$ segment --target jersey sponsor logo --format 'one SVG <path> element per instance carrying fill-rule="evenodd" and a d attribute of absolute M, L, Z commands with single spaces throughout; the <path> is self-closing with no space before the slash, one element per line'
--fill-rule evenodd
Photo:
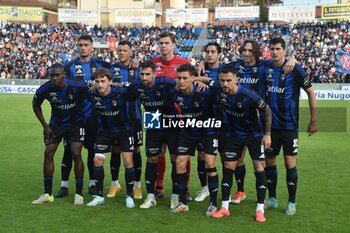
<path fill-rule="evenodd" d="M 245 114 L 244 112 L 237 112 L 233 110 L 225 108 L 224 111 L 229 115 L 239 118 L 243 118 Z"/>
<path fill-rule="evenodd" d="M 143 106 L 146 107 L 160 107 L 164 105 L 164 101 L 150 101 L 152 102 L 148 101 L 147 102 L 142 100 L 141 101 Z"/>
<path fill-rule="evenodd" d="M 176 71 L 177 71 L 178 67 L 179 66 L 173 66 L 173 70 Z"/>
<path fill-rule="evenodd" d="M 70 94 L 67 96 L 68 100 L 73 100 L 74 99 L 74 95 L 72 94 Z"/>
<path fill-rule="evenodd" d="M 57 96 L 57 93 L 55 92 L 50 92 L 49 95 L 49 96 L 53 97 L 51 96 Z"/>
<path fill-rule="evenodd" d="M 161 67 L 157 67 L 156 70 L 157 71 L 161 71 Z"/>
<path fill-rule="evenodd" d="M 96 148 L 99 150 L 103 150 L 102 151 L 107 149 L 108 147 L 108 145 L 100 144 L 96 144 Z"/>
<path fill-rule="evenodd" d="M 156 112 L 144 112 L 144 120 L 143 125 L 145 129 L 160 129 L 161 127 L 161 114 L 158 109 Z"/>
<path fill-rule="evenodd" d="M 239 82 L 242 84 L 257 84 L 259 79 L 257 78 L 245 77 L 243 77 L 239 79 Z"/>
<path fill-rule="evenodd" d="M 63 110 L 68 110 L 74 108 L 76 105 L 76 103 L 71 103 L 73 104 L 67 104 L 54 106 L 57 108 Z"/>
<path fill-rule="evenodd" d="M 120 110 L 119 112 L 119 110 L 115 111 L 99 111 L 98 113 L 103 116 L 115 116 L 119 115 Z"/>
<path fill-rule="evenodd" d="M 257 188 L 260 189 L 265 189 L 267 188 L 263 185 L 261 185 Z"/>
<path fill-rule="evenodd" d="M 283 94 L 285 90 L 286 89 L 281 87 L 275 86 L 268 86 L 267 92 L 282 94 Z"/>
<path fill-rule="evenodd" d="M 252 69 L 252 73 L 257 73 L 258 72 L 258 68 L 257 67 L 253 67 Z"/>

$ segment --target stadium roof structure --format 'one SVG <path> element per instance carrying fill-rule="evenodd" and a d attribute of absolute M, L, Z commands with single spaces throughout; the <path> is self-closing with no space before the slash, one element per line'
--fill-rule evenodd
<path fill-rule="evenodd" d="M 53 11 L 57 12 L 59 6 L 48 3 L 36 0 L 1 0 L 0 3 L 1 6 L 13 6 L 32 7 L 41 7 L 44 9 Z"/>

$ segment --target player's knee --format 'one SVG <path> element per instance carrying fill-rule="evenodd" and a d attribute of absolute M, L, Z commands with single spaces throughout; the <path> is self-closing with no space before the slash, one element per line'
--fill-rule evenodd
<path fill-rule="evenodd" d="M 235 170 L 237 163 L 237 161 L 224 161 L 224 167 L 231 170 Z"/>
<path fill-rule="evenodd" d="M 96 153 L 94 157 L 94 165 L 97 166 L 103 166 L 106 156 L 106 154 L 102 153 Z"/>
<path fill-rule="evenodd" d="M 245 163 L 244 162 L 244 158 L 245 154 L 244 151 L 239 159 L 238 159 L 237 163 L 237 167 L 243 166 Z"/>
<path fill-rule="evenodd" d="M 46 148 L 48 149 L 45 149 L 44 154 L 45 160 L 52 160 L 54 155 L 54 151 L 50 149 Z"/>
<path fill-rule="evenodd" d="M 181 170 L 185 169 L 187 164 L 188 158 L 187 160 L 187 156 L 178 156 L 176 159 L 176 167 Z"/>
<path fill-rule="evenodd" d="M 265 167 L 265 161 L 253 160 L 254 171 L 256 172 L 260 172 L 264 171 Z"/>
<path fill-rule="evenodd" d="M 205 163 L 205 168 L 207 169 L 214 168 L 216 166 L 215 161 L 216 160 L 206 160 Z"/>
<path fill-rule="evenodd" d="M 285 156 L 285 166 L 288 170 L 289 169 L 296 167 L 296 160 L 295 156 Z"/>
<path fill-rule="evenodd" d="M 266 167 L 271 167 L 276 165 L 276 156 L 267 156 L 265 157 Z"/>

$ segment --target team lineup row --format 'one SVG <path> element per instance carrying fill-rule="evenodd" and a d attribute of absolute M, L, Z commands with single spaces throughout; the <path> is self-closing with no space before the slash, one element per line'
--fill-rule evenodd
<path fill-rule="evenodd" d="M 253 161 L 257 193 L 256 221 L 265 222 L 264 209 L 266 186 L 269 191 L 269 197 L 266 203 L 267 207 L 277 208 L 276 190 L 277 180 L 276 158 L 282 145 L 287 172 L 287 183 L 289 196 L 286 214 L 291 215 L 296 213 L 295 200 L 298 174 L 296 167 L 296 155 L 298 151 L 298 107 L 300 87 L 308 93 L 311 116 L 308 131 L 310 135 L 317 131 L 316 101 L 314 93 L 305 71 L 292 59 L 287 63 L 285 56 L 285 42 L 280 38 L 271 39 L 270 46 L 272 61 L 260 61 L 260 46 L 254 41 L 246 41 L 240 51 L 243 59 L 230 64 L 220 65 L 219 58 L 221 50 L 218 44 L 210 43 L 206 46 L 207 60 L 199 66 L 200 77 L 196 76 L 195 68 L 173 54 L 175 39 L 173 35 L 165 32 L 160 35 L 161 56 L 141 64 L 139 68 L 135 69 L 130 67 L 131 46 L 126 42 L 120 42 L 118 46 L 121 61 L 111 66 L 91 58 L 92 42 L 89 38 L 83 36 L 79 39 L 80 57 L 64 66 L 56 64 L 50 68 L 50 81 L 40 87 L 33 100 L 33 109 L 44 129 L 44 137 L 46 146 L 44 164 L 44 179 L 45 193 L 32 203 L 37 204 L 53 201 L 52 190 L 53 156 L 62 138 L 67 142 L 62 168 L 74 160 L 76 180 L 76 192 L 74 204 L 83 205 L 82 188 L 83 166 L 81 151 L 84 140 L 84 122 L 85 124 L 85 144 L 89 152 L 88 163 L 90 177 L 90 188 L 95 187 L 93 200 L 87 206 L 95 206 L 104 203 L 103 190 L 104 171 L 103 166 L 107 152 L 112 148 L 112 159 L 117 160 L 121 152 L 125 167 L 126 205 L 129 209 L 135 206 L 132 196 L 140 197 L 140 182 L 141 166 L 135 159 L 135 152 L 139 155 L 142 142 L 142 131 L 139 104 L 143 105 L 145 111 L 154 113 L 151 121 L 158 118 L 160 114 L 193 116 L 197 122 L 217 118 L 223 125 L 220 130 L 211 128 L 183 128 L 178 130 L 146 129 L 146 151 L 147 161 L 145 175 L 146 187 L 148 195 L 141 208 L 149 208 L 156 205 L 156 196 L 162 197 L 162 184 L 156 184 L 157 174 L 162 168 L 156 165 L 164 155 L 164 144 L 168 145 L 172 166 L 172 192 L 170 204 L 171 212 L 183 212 L 189 210 L 187 187 L 189 158 L 198 148 L 198 171 L 202 188 L 196 199 L 201 200 L 210 195 L 210 200 L 206 215 L 215 218 L 219 218 L 231 215 L 228 206 L 233 177 L 236 171 L 240 173 L 238 189 L 233 201 L 240 202 L 245 196 L 243 188 L 244 172 L 244 147 L 248 148 Z M 218 176 L 215 163 L 216 152 L 220 152 L 223 165 L 222 192 L 222 208 L 217 211 Z M 50 124 L 46 122 L 42 114 L 41 105 L 46 98 L 50 103 L 52 108 Z M 56 196 L 61 197 L 67 194 L 68 182 L 67 171 L 62 170 L 62 178 L 61 189 Z M 120 187 L 112 172 L 112 182 L 110 192 L 107 196 L 114 196 Z M 84 80 L 88 83 L 94 80 L 94 91 L 89 91 L 85 83 L 76 80 Z M 91 134 L 98 124 L 97 137 L 91 139 Z M 110 167 L 115 168 L 116 164 L 114 160 Z M 80 110 L 83 105 L 84 113 Z"/>

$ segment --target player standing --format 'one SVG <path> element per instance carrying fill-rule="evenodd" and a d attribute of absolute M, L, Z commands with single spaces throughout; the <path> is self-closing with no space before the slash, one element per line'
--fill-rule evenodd
<path fill-rule="evenodd" d="M 92 53 L 94 50 L 92 37 L 88 35 L 83 35 L 78 38 L 79 56 L 65 65 L 65 71 L 68 79 L 84 81 L 90 86 L 92 85 L 92 74 L 97 68 L 102 67 L 110 68 L 110 64 L 104 61 L 101 61 L 92 57 Z M 90 181 L 88 193 L 92 195 L 95 194 L 95 180 L 93 176 L 93 170 L 94 146 L 96 135 L 97 125 L 98 125 L 96 113 L 92 112 L 91 103 L 86 100 L 84 103 L 85 137 L 84 146 L 88 151 L 88 168 Z M 64 154 L 61 165 L 61 170 L 62 178 L 60 190 L 58 192 L 55 196 L 57 199 L 68 195 L 68 184 L 69 176 L 72 166 L 72 158 L 69 146 L 69 141 L 65 140 L 65 147 Z"/>
<path fill-rule="evenodd" d="M 270 42 L 270 51 L 273 62 L 267 66 L 266 74 L 267 90 L 266 100 L 272 111 L 272 129 L 271 133 L 272 141 L 271 149 L 266 153 L 266 174 L 269 193 L 269 198 L 266 203 L 266 208 L 278 208 L 276 196 L 277 174 L 276 157 L 279 153 L 282 146 L 283 146 L 284 161 L 286 170 L 286 180 L 289 196 L 287 206 L 285 213 L 288 215 L 294 215 L 296 212 L 296 196 L 298 177 L 298 172 L 296 166 L 296 156 L 298 152 L 298 132 L 299 104 L 300 88 L 304 89 L 308 96 L 311 117 L 307 131 L 310 136 L 317 132 L 317 104 L 315 94 L 310 82 L 304 69 L 297 63 L 292 73 L 284 74 L 282 68 L 286 61 L 285 41 L 281 38 L 273 38 Z"/>
<path fill-rule="evenodd" d="M 59 64 L 53 64 L 49 70 L 50 80 L 44 84 L 37 90 L 33 99 L 33 111 L 43 127 L 44 131 L 45 152 L 44 153 L 44 185 L 45 193 L 31 203 L 36 204 L 41 204 L 54 201 L 52 194 L 52 186 L 54 167 L 54 162 L 53 157 L 63 137 L 70 140 L 70 149 L 74 162 L 74 166 L 76 181 L 76 193 L 74 199 L 74 205 L 83 205 L 82 189 L 83 185 L 84 167 L 83 161 L 81 157 L 81 151 L 84 140 L 83 115 L 82 107 L 87 89 L 85 83 L 77 82 L 65 79 L 65 73 L 63 65 Z M 41 105 L 45 99 L 49 101 L 51 106 L 51 118 L 48 125 L 43 115 Z"/>

